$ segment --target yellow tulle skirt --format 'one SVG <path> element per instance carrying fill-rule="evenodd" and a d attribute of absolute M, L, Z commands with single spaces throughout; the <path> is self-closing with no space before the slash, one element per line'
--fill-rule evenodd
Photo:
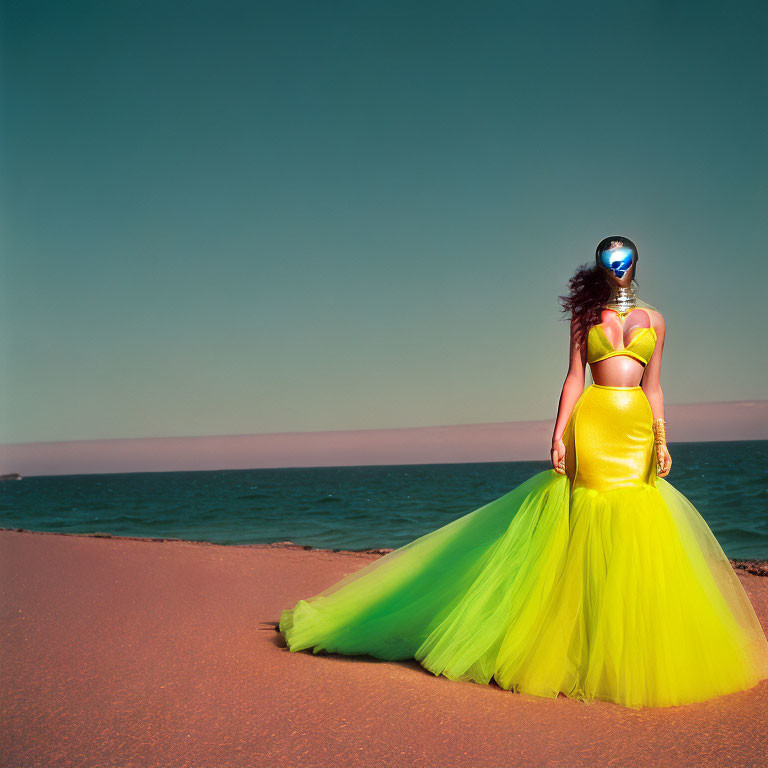
<path fill-rule="evenodd" d="M 602 699 L 633 707 L 682 705 L 750 688 L 768 676 L 768 642 L 747 596 L 717 540 L 695 507 L 667 481 L 657 477 L 650 404 L 640 387 L 589 386 L 578 401 L 565 431 L 566 476 L 546 469 L 508 493 L 345 576 L 339 582 L 283 611 L 279 625 L 289 649 L 370 655 L 389 660 L 413 658 L 436 675 L 488 685 L 492 679 L 504 689 L 546 697 L 562 694 L 584 701 Z"/>

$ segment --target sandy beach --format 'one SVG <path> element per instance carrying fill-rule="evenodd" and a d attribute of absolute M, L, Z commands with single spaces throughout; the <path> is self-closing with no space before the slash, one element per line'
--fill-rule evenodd
<path fill-rule="evenodd" d="M 768 679 L 751 690 L 684 707 L 632 710 L 610 703 L 585 704 L 564 698 L 542 699 L 481 685 L 435 677 L 413 661 L 383 662 L 372 658 L 288 652 L 275 626 L 282 611 L 381 555 L 377 553 L 332 552 L 289 545 L 224 546 L 192 542 L 2 530 L 0 534 L 0 598 L 2 630 L 0 765 L 10 768 L 86 766 L 133 768 L 189 766 L 220 768 L 231 766 L 586 766 L 768 766 Z M 756 563 L 736 570 L 765 629 L 768 625 L 768 579 L 758 574 L 765 568 Z"/>

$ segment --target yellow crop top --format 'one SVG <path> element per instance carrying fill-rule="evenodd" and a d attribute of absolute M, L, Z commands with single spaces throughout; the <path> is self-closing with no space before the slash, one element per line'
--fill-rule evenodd
<path fill-rule="evenodd" d="M 649 361 L 656 346 L 657 336 L 655 329 L 651 327 L 636 329 L 628 345 L 623 348 L 617 349 L 613 347 L 602 329 L 602 324 L 592 325 L 589 330 L 587 342 L 587 361 L 591 364 L 613 356 L 625 355 L 637 359 L 645 366 Z"/>

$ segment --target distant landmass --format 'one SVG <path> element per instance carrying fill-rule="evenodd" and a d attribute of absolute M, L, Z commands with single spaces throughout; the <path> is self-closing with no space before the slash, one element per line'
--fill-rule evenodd
<path fill-rule="evenodd" d="M 239 435 L 113 439 L 6 444 L 0 447 L 0 472 L 39 475 L 121 472 L 362 465 L 510 461 L 548 458 L 554 419 L 546 420 L 382 429 L 254 434 Z M 768 400 L 665 406 L 669 442 L 688 442 L 768 439 Z"/>

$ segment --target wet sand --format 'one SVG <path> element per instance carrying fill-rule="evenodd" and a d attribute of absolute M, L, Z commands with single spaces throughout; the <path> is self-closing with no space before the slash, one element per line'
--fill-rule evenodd
<path fill-rule="evenodd" d="M 565 698 L 543 699 L 487 686 L 435 677 L 413 661 L 385 662 L 371 658 L 288 652 L 275 626 L 281 611 L 380 556 L 380 552 L 356 553 L 309 549 L 293 545 L 224 546 L 192 542 L 2 530 L 0 534 L 0 609 L 2 617 L 0 680 L 0 766 L 17 768 L 83 766 L 226 768 L 288 766 L 537 766 L 693 766 L 768 767 L 768 679 L 751 690 L 684 707 L 632 710 L 605 701 L 586 704 Z M 764 628 L 768 627 L 768 580 L 764 563 L 734 564 Z"/>

